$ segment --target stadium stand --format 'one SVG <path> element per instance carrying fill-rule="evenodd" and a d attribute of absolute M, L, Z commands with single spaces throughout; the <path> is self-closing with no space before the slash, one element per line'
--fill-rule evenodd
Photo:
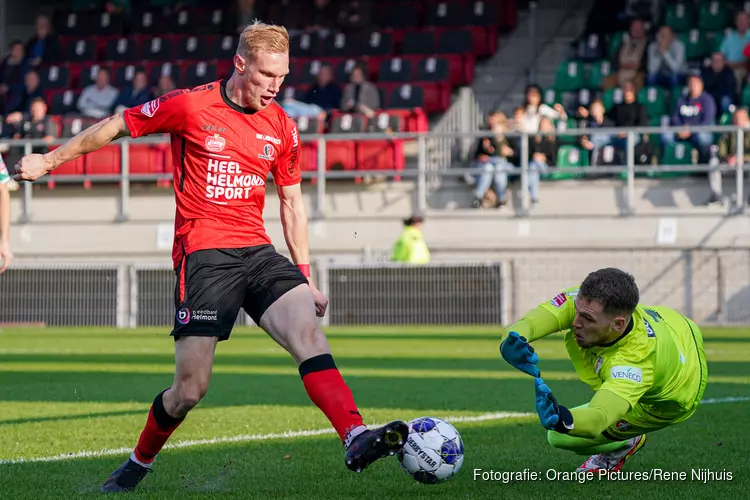
<path fill-rule="evenodd" d="M 516 0 L 489 0 L 437 2 L 430 0 L 406 3 L 376 2 L 366 26 L 350 26 L 346 14 L 347 2 L 336 3 L 327 13 L 326 24 L 317 30 L 300 29 L 302 19 L 313 19 L 312 2 L 293 1 L 276 4 L 256 2 L 257 17 L 288 26 L 291 36 L 291 73 L 284 84 L 284 101 L 292 105 L 310 95 L 321 66 L 334 68 L 334 84 L 344 87 L 355 67 L 363 68 L 365 80 L 374 83 L 380 100 L 377 108 L 368 113 L 357 107 L 347 114 L 334 109 L 322 120 L 315 115 L 294 116 L 300 123 L 301 133 L 426 131 L 429 118 L 445 111 L 451 104 L 451 92 L 473 80 L 476 61 L 493 55 L 497 47 L 498 32 L 514 27 L 516 14 Z M 132 85 L 139 71 L 147 76 L 147 90 L 153 88 L 154 97 L 176 87 L 190 87 L 229 76 L 238 33 L 237 16 L 231 5 L 215 1 L 210 8 L 180 1 L 181 8 L 175 10 L 152 6 L 154 2 L 132 2 L 131 12 L 109 12 L 98 2 L 73 2 L 74 9 L 55 11 L 51 21 L 59 49 L 36 68 L 44 98 L 61 137 L 68 137 L 93 123 L 81 102 L 99 103 L 108 87 L 96 84 L 101 71 L 106 69 L 112 87 L 121 91 L 117 102 L 103 101 L 112 107 L 134 105 L 153 97 L 145 92 L 141 101 L 128 101 L 122 95 L 135 92 Z M 366 143 L 345 140 L 327 144 L 327 169 L 395 170 L 404 168 L 403 140 L 394 140 Z M 112 149 L 57 171 L 55 175 L 78 174 L 119 174 L 119 153 Z M 130 157 L 131 172 L 163 173 L 169 169 L 157 146 L 135 146 Z M 303 170 L 316 169 L 316 143 L 303 144 Z"/>

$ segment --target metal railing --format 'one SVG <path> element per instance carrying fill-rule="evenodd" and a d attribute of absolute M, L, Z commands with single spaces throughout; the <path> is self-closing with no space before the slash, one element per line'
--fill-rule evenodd
<path fill-rule="evenodd" d="M 383 133 L 315 134 L 301 135 L 302 142 L 317 142 L 317 170 L 302 172 L 303 179 L 316 180 L 316 193 L 313 213 L 316 218 L 325 218 L 326 179 L 354 179 L 370 174 L 391 177 L 399 177 L 416 182 L 417 209 L 424 210 L 427 205 L 428 191 L 434 184 L 427 183 L 430 176 L 461 178 L 468 174 L 479 174 L 484 170 L 467 159 L 452 156 L 454 163 L 445 166 L 432 163 L 428 146 L 442 148 L 462 142 L 458 139 L 474 140 L 493 135 L 487 131 L 471 132 Z M 566 167 L 564 172 L 586 176 L 616 175 L 625 174 L 627 213 L 634 213 L 636 175 L 657 172 L 708 173 L 712 171 L 735 172 L 735 210 L 742 210 L 744 203 L 744 129 L 734 126 L 710 126 L 705 127 L 643 127 L 624 130 L 616 128 L 558 130 L 544 134 L 558 136 L 608 135 L 615 136 L 626 133 L 626 163 L 620 166 Z M 706 164 L 672 165 L 636 165 L 635 158 L 636 137 L 642 135 L 656 135 L 683 131 L 736 134 L 736 163 L 733 167 L 726 164 L 714 166 Z M 417 167 L 401 170 L 352 170 L 332 171 L 326 169 L 326 143 L 339 140 L 417 141 Z M 121 151 L 120 175 L 76 175 L 54 176 L 55 183 L 119 182 L 118 211 L 116 221 L 121 222 L 128 219 L 131 182 L 166 180 L 173 178 L 171 173 L 155 174 L 131 174 L 129 170 L 129 144 L 165 144 L 168 139 L 164 136 L 118 141 Z M 537 134 L 506 133 L 507 137 L 521 137 L 520 166 L 512 175 L 520 176 L 522 208 L 527 212 L 531 206 L 528 189 L 530 155 L 528 138 Z M 34 147 L 63 144 L 66 140 L 0 140 L 0 144 L 23 147 L 26 154 L 30 154 Z M 23 183 L 21 224 L 33 220 L 33 191 L 31 183 Z M 45 177 L 37 183 L 50 181 L 50 177 Z"/>
<path fill-rule="evenodd" d="M 437 324 L 508 324 L 564 289 L 580 283 L 590 271 L 604 267 L 614 266 L 632 273 L 638 282 L 642 304 L 672 307 L 702 324 L 750 325 L 750 247 L 735 248 L 649 249 L 520 249 L 499 251 L 482 261 L 437 262 L 420 267 L 386 262 L 342 263 L 330 258 L 320 258 L 312 267 L 317 286 L 330 298 L 330 309 L 322 323 L 334 325 Z M 174 323 L 174 296 L 175 274 L 169 265 L 136 265 L 123 261 L 98 264 L 52 262 L 42 264 L 18 263 L 0 277 L 0 324 L 30 324 L 56 326 L 116 326 L 122 328 L 153 326 L 168 328 Z M 252 325 L 252 320 L 241 310 L 237 319 L 237 324 Z"/>

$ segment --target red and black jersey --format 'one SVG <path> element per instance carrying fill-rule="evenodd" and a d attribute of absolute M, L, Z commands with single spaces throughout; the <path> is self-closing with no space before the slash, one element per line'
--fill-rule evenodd
<path fill-rule="evenodd" d="M 299 137 L 295 123 L 276 102 L 259 111 L 240 107 L 229 99 L 226 93 L 226 81 L 218 81 L 191 89 L 176 90 L 143 105 L 129 109 L 123 114 L 132 138 L 158 133 L 170 133 L 176 201 L 175 234 L 172 259 L 177 267 L 182 254 L 210 248 L 237 248 L 271 243 L 262 223 L 268 173 L 272 172 L 275 183 L 281 187 L 302 182 L 298 163 Z"/>

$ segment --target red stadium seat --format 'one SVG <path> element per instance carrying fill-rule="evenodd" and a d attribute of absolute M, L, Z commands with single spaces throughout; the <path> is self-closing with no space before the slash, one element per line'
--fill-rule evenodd
<path fill-rule="evenodd" d="M 384 83 L 393 82 L 404 83 L 412 81 L 413 69 L 413 61 L 409 59 L 404 59 L 400 57 L 395 57 L 393 58 L 383 60 L 380 65 L 380 69 L 378 75 L 378 81 Z"/>
<path fill-rule="evenodd" d="M 76 159 L 65 163 L 50 172 L 51 178 L 58 177 L 76 175 L 83 175 L 84 171 L 84 157 L 80 157 Z M 51 145 L 49 149 L 52 151 L 61 146 L 55 145 Z M 54 188 L 54 182 L 52 181 L 48 183 L 50 188 Z"/>
<path fill-rule="evenodd" d="M 87 175 L 108 175 L 119 174 L 121 170 L 121 150 L 119 145 L 107 146 L 89 154 L 85 155 L 84 165 L 84 169 Z"/>
<path fill-rule="evenodd" d="M 149 145 L 137 144 L 131 144 L 129 150 L 129 170 L 130 174 L 145 174 L 164 173 L 165 171 L 163 147 L 157 147 Z"/>
<path fill-rule="evenodd" d="M 359 170 L 403 170 L 405 165 L 405 158 L 403 144 L 403 140 L 361 140 L 357 142 L 357 165 Z M 394 180 L 399 181 L 401 176 L 395 176 Z"/>

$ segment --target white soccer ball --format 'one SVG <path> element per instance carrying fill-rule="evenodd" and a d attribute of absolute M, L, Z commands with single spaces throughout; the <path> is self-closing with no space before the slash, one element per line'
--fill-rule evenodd
<path fill-rule="evenodd" d="M 459 432 L 449 423 L 436 417 L 421 417 L 410 422 L 408 439 L 398 456 L 402 469 L 414 479 L 420 483 L 433 484 L 444 482 L 460 471 L 464 458 L 464 447 Z"/>

